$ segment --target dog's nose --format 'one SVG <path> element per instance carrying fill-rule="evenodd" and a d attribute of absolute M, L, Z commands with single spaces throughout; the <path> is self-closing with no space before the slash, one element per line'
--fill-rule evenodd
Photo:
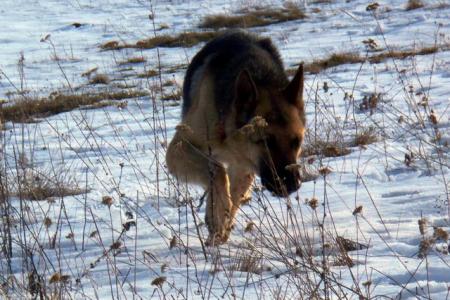
<path fill-rule="evenodd" d="M 284 178 L 283 177 L 283 182 L 285 186 L 287 193 L 289 194 L 299 189 L 300 185 L 299 174 L 298 172 L 293 173 L 295 174 L 290 174 Z"/>

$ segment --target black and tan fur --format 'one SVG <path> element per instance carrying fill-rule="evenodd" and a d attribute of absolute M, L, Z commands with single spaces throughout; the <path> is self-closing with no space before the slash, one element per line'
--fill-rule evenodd
<path fill-rule="evenodd" d="M 290 83 L 284 70 L 279 53 L 268 38 L 262 38 L 240 31 L 232 31 L 211 41 L 194 57 L 186 73 L 183 89 L 184 98 L 181 124 L 177 127 L 177 131 L 168 148 L 166 159 L 169 171 L 181 181 L 201 185 L 208 193 L 206 212 L 206 221 L 210 234 L 209 243 L 222 243 L 228 239 L 235 215 L 241 203 L 249 198 L 250 188 L 256 174 L 261 177 L 262 184 L 269 190 L 279 196 L 286 196 L 299 188 L 299 178 L 298 169 L 286 166 L 296 164 L 305 130 L 305 116 L 302 96 L 303 90 L 303 69 L 301 65 Z"/>

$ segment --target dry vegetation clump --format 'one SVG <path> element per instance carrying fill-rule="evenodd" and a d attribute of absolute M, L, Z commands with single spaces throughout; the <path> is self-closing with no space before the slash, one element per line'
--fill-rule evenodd
<path fill-rule="evenodd" d="M 190 47 L 200 43 L 208 41 L 220 35 L 222 33 L 218 31 L 214 32 L 207 31 L 205 32 L 185 32 L 175 36 L 163 35 L 151 38 L 138 41 L 135 45 L 129 46 L 131 47 L 143 49 L 149 49 L 159 47 Z"/>
<path fill-rule="evenodd" d="M 115 50 L 122 49 L 122 47 L 118 41 L 109 41 L 99 46 L 103 50 Z"/>
<path fill-rule="evenodd" d="M 137 76 L 140 78 L 149 78 L 154 77 L 159 75 L 159 72 L 158 71 L 153 69 L 150 69 L 148 70 L 143 73 L 138 74 Z"/>
<path fill-rule="evenodd" d="M 167 68 L 166 73 L 174 73 L 178 72 L 182 70 L 185 71 L 187 69 L 188 65 L 189 64 L 179 64 L 177 65 L 171 66 Z"/>
<path fill-rule="evenodd" d="M 241 10 L 238 15 L 217 14 L 215 15 L 206 16 L 199 26 L 201 28 L 219 29 L 222 28 L 245 28 L 262 26 L 284 22 L 294 20 L 303 19 L 307 16 L 299 7 L 292 3 L 290 3 L 280 8 L 261 7 L 251 10 Z"/>
<path fill-rule="evenodd" d="M 47 172 L 30 169 L 26 169 L 19 188 L 12 194 L 14 194 L 22 199 L 32 200 L 36 201 L 48 199 L 52 197 L 61 197 L 72 196 L 86 193 L 86 190 L 79 187 L 72 181 L 65 179 L 62 169 L 58 174 L 51 176 Z"/>
<path fill-rule="evenodd" d="M 378 104 L 381 100 L 381 95 L 376 93 L 372 93 L 374 94 L 366 95 L 364 96 L 359 106 L 360 111 L 370 111 L 370 114 L 373 114 L 375 111 L 378 105 Z"/>
<path fill-rule="evenodd" d="M 231 270 L 236 271 L 257 274 L 261 274 L 263 270 L 262 268 L 260 255 L 257 254 L 252 252 L 242 251 L 241 254 L 238 254 L 236 259 L 234 263 L 231 267 Z"/>
<path fill-rule="evenodd" d="M 395 59 L 404 59 L 412 56 L 423 55 L 427 55 L 436 53 L 441 49 L 437 46 L 430 46 L 428 47 L 424 47 L 419 49 L 407 50 L 409 49 L 403 50 L 391 50 L 387 52 L 380 53 L 369 57 L 369 61 L 372 63 L 379 63 L 385 60 L 390 58 Z M 446 46 L 444 46 L 444 49 L 446 49 Z"/>
<path fill-rule="evenodd" d="M 317 74 L 323 70 L 345 64 L 352 64 L 361 63 L 368 61 L 371 63 L 380 63 L 388 59 L 405 59 L 413 56 L 434 54 L 440 51 L 446 51 L 450 49 L 450 45 L 446 44 L 439 46 L 429 46 L 417 49 L 391 50 L 384 52 L 375 54 L 367 57 L 363 57 L 356 53 L 351 52 L 333 53 L 326 58 L 314 60 L 313 62 L 304 64 L 304 71 L 313 74 Z M 288 75 L 294 75 L 298 67 L 286 70 Z"/>
<path fill-rule="evenodd" d="M 423 2 L 420 0 L 408 0 L 407 4 L 406 5 L 406 10 L 412 10 L 417 9 L 425 7 L 424 6 Z"/>
<path fill-rule="evenodd" d="M 88 93 L 84 94 L 63 94 L 57 93 L 45 98 L 28 98 L 14 101 L 10 105 L 4 106 L 0 108 L 0 116 L 2 120 L 16 122 L 31 122 L 35 120 L 33 119 L 46 117 L 75 109 L 84 106 L 90 106 L 106 100 L 122 100 L 122 99 L 138 97 L 146 95 L 146 93 L 137 91 L 119 91 L 115 92 Z"/>
<path fill-rule="evenodd" d="M 349 52 L 345 52 L 343 53 L 333 53 L 328 57 L 323 59 L 315 60 L 311 63 L 305 65 L 305 71 L 309 72 L 313 74 L 317 74 L 324 69 L 330 68 L 344 64 L 351 64 L 360 63 L 366 60 L 358 54 Z"/>
<path fill-rule="evenodd" d="M 178 89 L 174 89 L 172 92 L 163 94 L 161 97 L 161 100 L 167 101 L 168 100 L 181 100 L 182 96 L 182 92 L 181 88 L 176 88 Z"/>
<path fill-rule="evenodd" d="M 359 54 L 350 52 L 345 52 L 341 53 L 333 53 L 328 57 L 321 59 L 314 60 L 313 62 L 304 64 L 304 71 L 313 74 L 317 74 L 326 69 L 345 64 L 350 64 L 361 63 L 365 61 L 365 58 L 361 57 Z M 287 70 L 287 74 L 291 76 L 295 74 L 297 70 L 297 66 L 295 68 Z"/>
<path fill-rule="evenodd" d="M 363 146 L 368 145 L 374 143 L 378 141 L 378 136 L 376 132 L 375 128 L 371 127 L 358 131 L 354 139 L 354 144 L 351 146 Z"/>
<path fill-rule="evenodd" d="M 103 74 L 97 74 L 90 78 L 89 83 L 92 84 L 108 84 L 110 82 L 110 78 L 107 75 Z"/>
<path fill-rule="evenodd" d="M 145 63 L 147 61 L 145 57 L 141 56 L 137 57 L 131 57 L 123 61 L 118 62 L 118 65 L 122 65 L 133 64 Z"/>
<path fill-rule="evenodd" d="M 302 156 L 305 157 L 316 155 L 327 157 L 338 157 L 346 155 L 352 151 L 342 143 L 338 143 L 335 141 L 317 140 L 316 142 L 308 143 L 302 147 Z"/>

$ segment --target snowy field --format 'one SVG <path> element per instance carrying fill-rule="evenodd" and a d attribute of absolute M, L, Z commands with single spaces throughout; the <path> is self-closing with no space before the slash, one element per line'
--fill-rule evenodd
<path fill-rule="evenodd" d="M 276 8 L 286 6 L 286 1 L 218 0 L 197 1 L 189 0 L 158 1 L 141 0 L 3 0 L 0 9 L 0 99 L 8 100 L 4 107 L 21 100 L 73 92 L 128 91 L 131 97 L 103 106 L 84 107 L 25 123 L 6 122 L 1 132 L 0 201 L 1 211 L 0 298 L 127 299 L 169 298 L 182 299 L 450 299 L 449 215 L 450 181 L 450 4 L 446 1 L 423 1 L 424 7 L 408 10 L 406 0 L 378 1 L 376 9 L 364 0 L 292 1 L 306 13 L 307 18 L 247 29 L 271 38 L 280 51 L 287 70 L 303 61 L 307 64 L 337 54 L 352 52 L 363 60 L 352 64 L 348 63 L 306 74 L 305 98 L 307 110 L 308 131 L 301 163 L 305 169 L 305 180 L 298 192 L 287 198 L 272 197 L 256 179 L 251 203 L 242 207 L 228 243 L 217 247 L 204 247 L 207 231 L 204 221 L 205 205 L 198 207 L 203 191 L 195 186 L 182 186 L 166 173 L 165 151 L 179 121 L 181 109 L 179 95 L 186 66 L 201 46 L 143 49 L 102 50 L 101 46 L 110 41 L 126 44 L 153 37 L 202 30 L 197 27 L 205 16 L 221 13 L 229 14 L 265 6 Z M 419 54 L 384 58 L 375 62 L 369 59 L 375 55 L 414 50 Z M 38 200 L 33 200 L 28 186 L 48 191 Z M 107 83 L 94 85 L 89 82 L 97 73 L 108 77 Z M 159 76 L 145 77 L 140 74 L 156 69 Z M 128 59 L 137 57 L 143 60 L 133 63 Z M 430 47 L 437 51 L 419 51 Z"/>

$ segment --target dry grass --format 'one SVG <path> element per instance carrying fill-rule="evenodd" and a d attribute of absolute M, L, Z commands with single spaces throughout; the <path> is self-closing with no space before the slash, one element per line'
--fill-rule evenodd
<path fill-rule="evenodd" d="M 357 53 L 345 52 L 342 53 L 333 53 L 328 57 L 321 59 L 314 60 L 313 62 L 304 64 L 304 71 L 313 74 L 317 74 L 326 69 L 345 64 L 350 64 L 361 63 L 366 60 Z M 292 76 L 297 72 L 297 67 L 292 69 L 288 69 L 287 72 L 288 75 Z"/>
<path fill-rule="evenodd" d="M 117 41 L 108 41 L 101 45 L 100 46 L 101 49 L 106 50 L 116 50 L 121 49 L 120 43 Z"/>
<path fill-rule="evenodd" d="M 364 58 L 360 56 L 356 53 L 346 52 L 341 53 L 332 53 L 329 57 L 319 60 L 315 60 L 311 63 L 305 65 L 304 67 L 305 71 L 314 74 L 316 74 L 325 69 L 334 67 L 339 65 L 360 63 L 364 61 Z"/>
<path fill-rule="evenodd" d="M 446 51 L 450 49 L 450 45 L 444 45 L 440 46 L 431 46 L 415 49 L 393 50 L 375 54 L 367 57 L 363 57 L 356 53 L 351 52 L 333 53 L 327 57 L 322 59 L 318 59 L 304 65 L 304 71 L 313 74 L 317 74 L 326 69 L 345 64 L 352 64 L 361 63 L 367 61 L 371 63 L 380 63 L 388 59 L 404 59 L 415 56 L 433 54 L 442 51 Z M 287 69 L 287 75 L 294 75 L 298 68 Z"/>
<path fill-rule="evenodd" d="M 331 141 L 317 140 L 316 142 L 307 144 L 302 147 L 302 157 L 306 157 L 315 155 L 327 157 L 337 157 L 347 155 L 352 151 L 346 147 L 343 143 L 338 143 L 335 141 Z"/>
<path fill-rule="evenodd" d="M 110 78 L 105 74 L 97 74 L 90 78 L 89 83 L 92 84 L 96 85 L 97 84 L 108 84 L 110 82 Z"/>
<path fill-rule="evenodd" d="M 168 35 L 162 35 L 151 38 L 145 39 L 140 40 L 135 43 L 120 43 L 116 41 L 112 41 L 101 45 L 100 48 L 103 50 L 118 50 L 126 48 L 151 49 L 158 47 L 191 47 L 200 43 L 208 41 L 220 35 L 222 33 L 218 31 L 203 31 L 201 32 L 185 32 L 174 36 Z"/>
<path fill-rule="evenodd" d="M 262 7 L 250 10 L 241 11 L 239 15 L 234 15 L 218 14 L 205 17 L 199 26 L 201 28 L 219 29 L 222 28 L 245 28 L 263 26 L 294 20 L 303 19 L 306 17 L 305 13 L 297 6 L 291 3 L 281 8 Z"/>
<path fill-rule="evenodd" d="M 408 1 L 405 8 L 407 10 L 413 10 L 421 8 L 425 7 L 424 6 L 423 2 L 420 0 L 408 0 Z"/>
<path fill-rule="evenodd" d="M 378 136 L 375 129 L 376 128 L 370 127 L 359 131 L 356 135 L 354 141 L 354 145 L 351 146 L 363 146 L 368 145 L 374 143 L 378 141 Z"/>
<path fill-rule="evenodd" d="M 132 48 L 149 49 L 159 47 L 191 47 L 202 42 L 208 41 L 220 35 L 222 33 L 217 31 L 213 32 L 208 31 L 206 32 L 185 32 L 175 36 L 165 35 L 158 36 L 153 38 L 146 39 L 136 42 L 136 44 L 131 46 Z"/>
<path fill-rule="evenodd" d="M 261 257 L 255 253 L 244 251 L 242 251 L 241 254 L 238 254 L 236 260 L 232 266 L 231 265 L 231 270 L 236 271 L 257 274 L 261 274 L 263 270 L 262 271 L 261 261 Z"/>
<path fill-rule="evenodd" d="M 140 78 L 149 78 L 154 77 L 159 75 L 159 72 L 156 70 L 150 69 L 148 70 L 143 73 L 138 74 L 137 76 Z"/>
<path fill-rule="evenodd" d="M 72 196 L 82 194 L 87 191 L 79 187 L 73 183 L 66 180 L 61 180 L 61 178 L 51 178 L 44 176 L 40 175 L 36 172 L 32 172 L 26 175 L 23 180 L 20 191 L 16 192 L 16 195 L 23 199 L 32 200 L 36 201 L 48 199 L 52 197 L 61 197 Z"/>
<path fill-rule="evenodd" d="M 181 88 L 178 88 L 169 93 L 166 93 L 161 96 L 161 100 L 167 101 L 168 100 L 181 100 L 182 96 L 182 92 Z"/>
<path fill-rule="evenodd" d="M 38 118 L 46 117 L 75 109 L 84 106 L 90 106 L 105 100 L 121 100 L 127 98 L 137 97 L 147 95 L 143 92 L 135 91 L 119 91 L 115 92 L 110 92 L 78 94 L 61 94 L 57 93 L 46 98 L 36 98 L 38 99 L 28 98 L 15 101 L 9 105 L 0 108 L 0 116 L 2 120 L 16 122 L 31 122 Z"/>
<path fill-rule="evenodd" d="M 145 63 L 147 61 L 145 57 L 141 56 L 137 57 L 131 57 L 123 61 L 118 62 L 118 65 L 122 65 L 133 64 Z"/>
<path fill-rule="evenodd" d="M 423 55 L 427 55 L 437 53 L 440 49 L 440 47 L 436 46 L 428 46 L 430 47 L 425 47 L 417 49 L 396 50 L 392 50 L 387 52 L 380 53 L 369 57 L 369 61 L 372 63 L 379 63 L 385 60 L 390 58 L 395 59 L 404 59 L 412 56 Z M 441 50 L 447 50 L 447 46 L 443 46 Z"/>

